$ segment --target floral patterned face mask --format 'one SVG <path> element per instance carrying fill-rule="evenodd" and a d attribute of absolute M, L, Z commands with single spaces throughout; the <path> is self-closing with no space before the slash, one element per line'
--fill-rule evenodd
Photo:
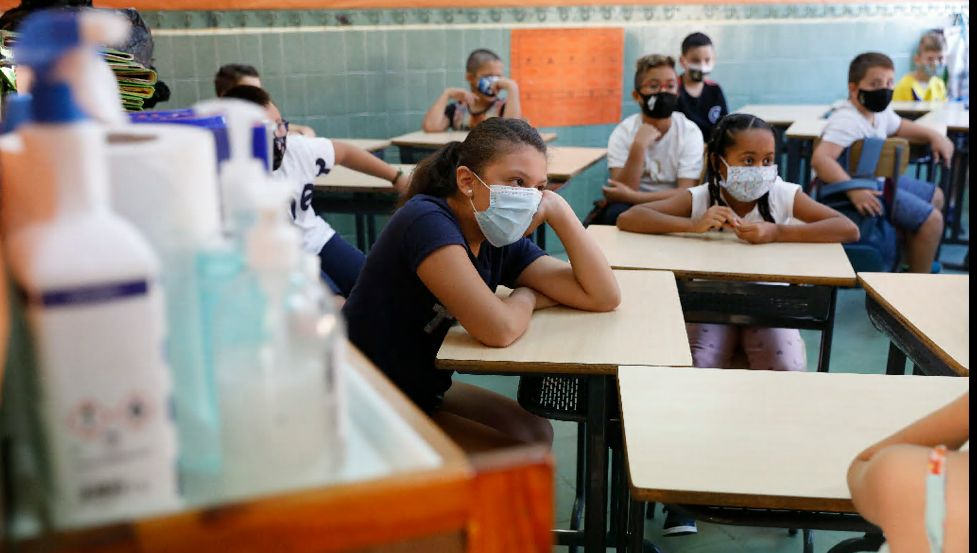
<path fill-rule="evenodd" d="M 735 199 L 742 202 L 752 202 L 757 200 L 769 191 L 778 176 L 777 165 L 759 166 L 731 166 L 720 156 L 720 160 L 727 166 L 727 177 L 719 182 L 720 186 Z"/>

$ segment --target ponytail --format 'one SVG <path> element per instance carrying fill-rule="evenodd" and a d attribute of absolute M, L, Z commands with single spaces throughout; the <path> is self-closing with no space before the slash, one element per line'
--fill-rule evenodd
<path fill-rule="evenodd" d="M 460 151 L 462 143 L 457 141 L 453 141 L 443 146 L 419 163 L 414 169 L 406 196 L 407 200 L 418 194 L 423 194 L 443 198 L 450 196 L 458 189 L 455 179 L 455 171 L 459 164 Z"/>

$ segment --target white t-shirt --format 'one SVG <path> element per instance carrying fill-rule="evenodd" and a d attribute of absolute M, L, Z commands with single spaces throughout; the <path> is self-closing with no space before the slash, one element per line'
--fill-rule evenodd
<path fill-rule="evenodd" d="M 776 224 L 793 224 L 793 208 L 796 195 L 800 189 L 799 185 L 785 182 L 778 176 L 770 189 L 768 199 L 771 216 Z M 688 189 L 692 196 L 692 203 L 691 218 L 694 219 L 702 216 L 712 206 L 707 183 Z M 745 216 L 740 218 L 744 222 L 751 223 L 764 222 L 757 205 Z"/>
<path fill-rule="evenodd" d="M 700 129 L 680 112 L 674 112 L 671 117 L 671 126 L 660 139 L 649 146 L 645 154 L 645 161 L 640 183 L 640 190 L 653 192 L 674 189 L 679 178 L 699 180 L 702 171 L 704 151 L 704 141 Z M 619 168 L 624 167 L 635 136 L 642 122 L 640 113 L 626 118 L 615 128 L 610 137 L 608 145 L 607 158 L 609 168 Z"/>
<path fill-rule="evenodd" d="M 867 138 L 878 138 L 885 139 L 893 135 L 897 132 L 902 120 L 893 110 L 891 105 L 881 112 L 875 113 L 872 122 L 865 118 L 849 100 L 840 105 L 829 117 L 822 133 L 822 140 L 847 148 L 856 141 Z"/>
<path fill-rule="evenodd" d="M 329 173 L 335 164 L 335 152 L 331 141 L 322 137 L 310 138 L 299 135 L 289 135 L 287 139 L 287 147 L 280 167 L 271 174 L 274 179 L 289 184 L 293 190 L 290 208 L 293 221 L 302 232 L 302 246 L 304 251 L 317 255 L 335 232 L 329 224 L 315 213 L 312 207 L 312 201 L 314 189 L 314 181 L 317 176 Z"/>

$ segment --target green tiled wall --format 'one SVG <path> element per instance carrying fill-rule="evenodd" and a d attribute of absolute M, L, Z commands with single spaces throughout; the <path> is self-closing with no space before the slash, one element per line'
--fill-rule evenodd
<path fill-rule="evenodd" d="M 677 56 L 681 39 L 693 30 L 709 33 L 717 47 L 718 65 L 712 77 L 723 85 L 732 110 L 748 103 L 829 103 L 844 96 L 847 65 L 852 56 L 864 50 L 882 51 L 893 57 L 899 74 L 908 71 L 913 47 L 924 30 L 949 25 L 955 12 L 969 21 L 969 6 L 955 2 L 922 2 L 897 4 L 738 6 L 579 7 L 482 10 L 387 10 L 352 12 L 314 11 L 288 12 L 150 12 L 143 15 L 154 30 L 156 64 L 161 78 L 172 88 L 172 100 L 159 108 L 181 108 L 213 95 L 212 77 L 219 65 L 232 62 L 249 63 L 258 67 L 264 84 L 289 120 L 312 126 L 321 136 L 385 138 L 417 130 L 428 104 L 447 86 L 463 86 L 463 64 L 468 52 L 477 47 L 491 48 L 508 60 L 511 29 L 554 24 L 560 26 L 601 25 L 625 27 L 625 75 L 640 55 L 656 52 Z M 576 179 L 562 192 L 581 217 L 587 212 L 607 173 L 603 163 Z M 613 125 L 548 128 L 559 134 L 558 145 L 605 146 Z M 621 101 L 624 116 L 637 112 L 626 86 Z M 329 218 L 348 237 L 353 227 L 346 217 Z M 396 161 L 396 152 L 390 151 L 387 158 Z"/>

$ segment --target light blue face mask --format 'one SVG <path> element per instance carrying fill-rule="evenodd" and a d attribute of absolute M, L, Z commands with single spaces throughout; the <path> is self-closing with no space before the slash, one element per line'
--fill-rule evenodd
<path fill-rule="evenodd" d="M 484 211 L 478 211 L 469 197 L 477 223 L 488 242 L 496 247 L 502 247 L 514 243 L 524 236 L 529 227 L 542 199 L 542 194 L 537 188 L 524 188 L 516 186 L 496 185 L 487 185 L 478 175 L 472 172 L 481 184 L 489 189 L 490 193 L 489 207 Z"/>

